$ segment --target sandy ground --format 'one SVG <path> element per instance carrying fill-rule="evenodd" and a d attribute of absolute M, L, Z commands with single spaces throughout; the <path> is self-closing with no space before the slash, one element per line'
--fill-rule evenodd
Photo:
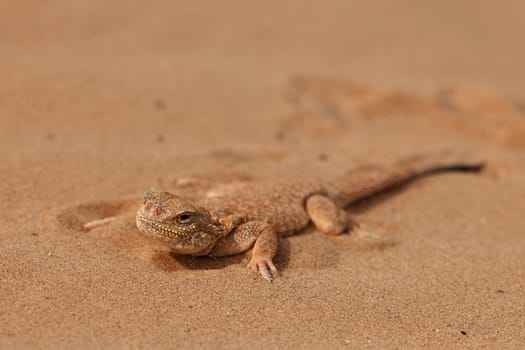
<path fill-rule="evenodd" d="M 0 348 L 334 348 L 523 348 L 525 344 L 525 107 L 524 2 L 443 1 L 435 2 L 407 1 L 351 2 L 345 1 L 314 2 L 240 1 L 184 2 L 160 1 L 146 6 L 137 1 L 0 2 Z M 324 237 L 312 229 L 283 240 L 276 260 L 281 274 L 271 285 L 244 268 L 249 255 L 217 260 L 172 257 L 145 242 L 129 223 L 128 227 L 109 227 L 87 233 L 79 228 L 85 220 L 134 211 L 136 198 L 149 188 L 173 189 L 181 176 L 198 175 L 218 182 L 329 176 L 360 165 L 445 148 L 470 152 L 487 160 L 488 168 L 481 174 L 445 174 L 427 178 L 348 209 L 357 220 L 386 229 L 398 238 L 398 244 L 384 249 L 362 249 L 348 236 Z"/>

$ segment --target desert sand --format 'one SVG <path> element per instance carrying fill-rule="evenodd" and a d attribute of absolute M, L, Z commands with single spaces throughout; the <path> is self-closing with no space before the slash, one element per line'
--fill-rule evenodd
<path fill-rule="evenodd" d="M 525 88 L 524 3 L 517 1 L 394 1 L 252 2 L 227 0 L 218 2 L 60 1 L 5 1 L 0 7 L 0 349 L 141 348 L 310 349 L 377 348 L 525 348 Z M 216 182 L 280 180 L 330 176 L 367 163 L 380 163 L 443 149 L 465 151 L 488 162 L 482 174 L 448 173 L 425 178 L 348 208 L 355 219 L 396 236 L 396 245 L 372 248 L 359 246 L 350 234 L 327 238 L 311 229 L 283 240 L 275 262 L 281 273 L 271 285 L 245 267 L 250 253 L 225 259 L 175 257 L 142 239 L 131 221 L 86 232 L 81 224 L 108 215 L 132 215 L 141 194 L 152 187 L 175 191 L 180 178 L 195 176 Z"/>

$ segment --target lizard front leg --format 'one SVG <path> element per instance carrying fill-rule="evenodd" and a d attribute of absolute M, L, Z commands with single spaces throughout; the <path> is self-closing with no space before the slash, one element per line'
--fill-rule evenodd
<path fill-rule="evenodd" d="M 97 219 L 86 222 L 83 226 L 84 229 L 89 231 L 90 230 L 106 225 L 116 220 L 118 218 L 115 216 L 109 216 L 111 217 L 106 217 L 101 219 Z"/>
<path fill-rule="evenodd" d="M 261 221 L 250 221 L 236 227 L 232 232 L 217 242 L 209 255 L 218 257 L 238 254 L 246 251 L 253 246 L 252 256 L 250 261 L 247 266 L 249 268 L 260 273 L 266 280 L 271 282 L 277 270 L 272 260 L 277 250 L 278 244 L 278 238 L 273 228 L 265 222 Z"/>

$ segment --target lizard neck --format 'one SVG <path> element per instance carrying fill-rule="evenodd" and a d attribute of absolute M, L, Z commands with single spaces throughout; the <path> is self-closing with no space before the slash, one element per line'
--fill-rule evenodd
<path fill-rule="evenodd" d="M 220 222 L 212 217 L 205 230 L 207 234 L 213 238 L 211 242 L 202 250 L 198 252 L 191 254 L 193 256 L 204 256 L 209 255 L 214 248 L 217 242 L 222 238 L 226 236 L 229 232 Z"/>

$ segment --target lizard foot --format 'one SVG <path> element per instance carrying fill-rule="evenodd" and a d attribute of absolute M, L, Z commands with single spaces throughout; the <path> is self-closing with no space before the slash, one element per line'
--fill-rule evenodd
<path fill-rule="evenodd" d="M 269 282 L 272 282 L 274 277 L 277 273 L 277 269 L 273 263 L 271 259 L 263 256 L 257 256 L 251 258 L 250 262 L 248 263 L 247 267 L 254 271 L 259 272 L 263 278 Z"/>

